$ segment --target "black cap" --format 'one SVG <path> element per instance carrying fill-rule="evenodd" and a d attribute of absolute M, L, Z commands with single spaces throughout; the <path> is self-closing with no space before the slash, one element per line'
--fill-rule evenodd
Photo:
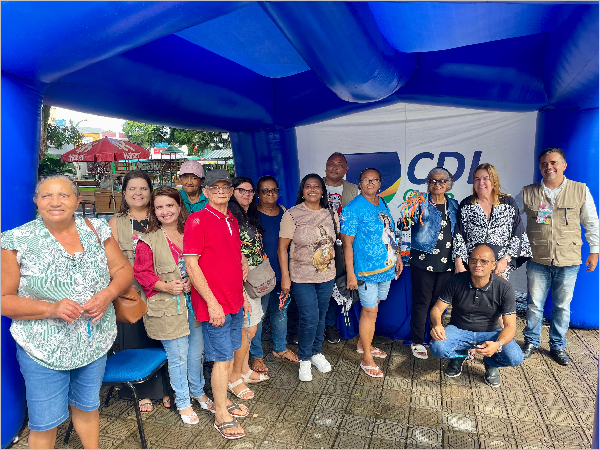
<path fill-rule="evenodd" d="M 204 186 L 211 186 L 219 181 L 226 181 L 232 184 L 231 176 L 227 170 L 221 169 L 214 169 L 207 172 L 205 178 L 204 182 Z"/>

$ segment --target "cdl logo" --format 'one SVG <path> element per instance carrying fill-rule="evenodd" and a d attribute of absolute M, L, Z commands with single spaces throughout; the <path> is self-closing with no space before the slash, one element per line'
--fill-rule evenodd
<path fill-rule="evenodd" d="M 465 166 L 466 162 L 463 154 L 456 152 L 441 152 L 438 157 L 437 164 L 433 164 L 424 171 L 426 175 L 433 167 L 443 167 L 447 159 L 455 159 L 458 163 L 456 171 L 453 175 L 455 183 L 461 178 L 465 170 Z M 409 182 L 416 185 L 424 184 L 427 178 L 418 178 L 415 174 L 415 170 L 418 163 L 422 160 L 429 159 L 434 161 L 435 155 L 429 152 L 424 152 L 416 155 L 410 162 L 408 166 L 407 175 Z M 472 176 L 473 170 L 479 165 L 482 152 L 480 151 L 475 151 L 472 159 L 467 181 L 468 185 L 473 183 Z"/>

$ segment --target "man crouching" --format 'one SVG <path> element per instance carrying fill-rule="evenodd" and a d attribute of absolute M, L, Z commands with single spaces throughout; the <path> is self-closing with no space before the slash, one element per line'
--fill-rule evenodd
<path fill-rule="evenodd" d="M 523 354 L 520 347 L 514 340 L 516 329 L 516 310 L 514 290 L 509 282 L 498 276 L 491 275 L 496 265 L 494 252 L 488 246 L 480 245 L 474 249 L 468 261 L 469 271 L 453 275 L 447 283 L 442 294 L 430 312 L 431 335 L 434 340 L 430 343 L 431 354 L 441 359 L 450 359 L 444 374 L 449 377 L 459 376 L 462 371 L 462 365 L 471 349 L 484 356 L 485 375 L 484 379 L 487 384 L 493 387 L 499 387 L 501 383 L 498 367 L 519 366 L 523 360 Z M 441 320 L 443 312 L 451 303 L 452 309 L 450 324 L 444 328 Z M 504 327 L 500 327 L 500 316 L 502 316 Z"/>

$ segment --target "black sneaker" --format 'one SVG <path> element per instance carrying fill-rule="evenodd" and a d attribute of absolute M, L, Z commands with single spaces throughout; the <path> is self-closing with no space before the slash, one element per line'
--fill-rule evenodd
<path fill-rule="evenodd" d="M 449 360 L 448 365 L 445 371 L 445 375 L 449 377 L 456 377 L 462 374 L 462 366 L 464 362 L 466 359 L 466 357 L 463 358 L 454 358 Z"/>
<path fill-rule="evenodd" d="M 484 380 L 489 386 L 494 387 L 499 387 L 501 384 L 501 380 L 499 370 L 499 368 L 489 366 L 484 360 L 485 373 Z"/>
<path fill-rule="evenodd" d="M 296 345 L 300 344 L 299 343 L 299 338 L 297 334 L 288 334 L 288 343 Z"/>
<path fill-rule="evenodd" d="M 325 338 L 329 343 L 334 344 L 339 343 L 341 339 L 340 336 L 338 329 L 333 326 L 327 326 L 326 325 L 324 335 L 325 333 Z"/>
<path fill-rule="evenodd" d="M 569 365 L 570 361 L 569 357 L 565 351 L 564 349 L 550 349 L 550 354 L 555 361 L 559 364 L 564 366 Z"/>

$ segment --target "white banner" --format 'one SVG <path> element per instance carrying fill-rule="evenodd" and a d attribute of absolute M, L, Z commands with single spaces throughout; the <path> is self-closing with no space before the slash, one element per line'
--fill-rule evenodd
<path fill-rule="evenodd" d="M 455 183 L 451 193 L 459 202 L 472 192 L 472 171 L 478 164 L 486 162 L 494 165 L 498 171 L 503 192 L 516 196 L 523 186 L 533 182 L 534 170 L 534 150 L 537 112 L 516 113 L 488 111 L 402 103 L 358 113 L 312 125 L 296 127 L 300 177 L 312 172 L 324 175 L 326 160 L 332 152 L 344 153 L 351 161 L 347 179 L 352 182 L 357 182 L 359 172 L 366 167 L 375 167 L 382 171 L 382 189 L 396 221 L 398 217 L 397 208 L 409 190 L 426 191 L 424 180 L 430 170 L 437 166 L 443 166 L 455 175 Z M 385 160 L 384 168 L 377 165 L 378 159 Z M 399 162 L 390 162 L 390 157 L 395 161 L 395 156 L 388 153 L 397 154 Z"/>

